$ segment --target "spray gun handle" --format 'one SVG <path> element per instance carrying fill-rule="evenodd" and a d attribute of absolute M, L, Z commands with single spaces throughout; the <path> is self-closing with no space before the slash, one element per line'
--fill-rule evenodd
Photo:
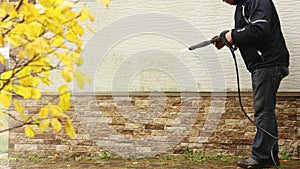
<path fill-rule="evenodd" d="M 232 44 L 226 39 L 226 35 L 229 31 L 230 30 L 226 30 L 222 32 L 221 32 L 218 38 L 212 39 L 211 41 L 212 43 L 216 42 L 220 42 L 220 41 L 222 42 L 232 51 L 236 50 L 236 48 L 234 48 Z"/>

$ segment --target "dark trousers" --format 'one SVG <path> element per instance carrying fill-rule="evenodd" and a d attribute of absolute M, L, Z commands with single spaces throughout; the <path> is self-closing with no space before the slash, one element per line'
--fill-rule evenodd
<path fill-rule="evenodd" d="M 276 94 L 278 90 L 281 80 L 289 74 L 289 69 L 285 66 L 275 66 L 273 67 L 269 67 L 261 68 L 254 70 L 251 74 L 252 80 L 253 94 L 253 98 L 255 114 L 254 116 L 256 124 L 274 136 L 278 138 L 278 133 L 277 122 L 275 113 L 276 101 Z M 275 139 L 268 135 L 258 128 L 255 136 L 252 147 L 252 155 L 251 157 L 257 161 L 262 162 L 271 162 L 271 154 L 272 144 L 274 143 Z M 277 162 L 279 160 L 278 155 L 278 144 L 275 144 L 273 151 L 274 158 Z"/>

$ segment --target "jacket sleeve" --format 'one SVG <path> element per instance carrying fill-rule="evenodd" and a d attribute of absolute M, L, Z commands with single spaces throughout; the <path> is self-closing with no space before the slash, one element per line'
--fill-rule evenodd
<path fill-rule="evenodd" d="M 242 45 L 253 44 L 259 42 L 265 38 L 270 34 L 271 30 L 270 25 L 271 25 L 272 11 L 272 4 L 268 1 L 270 0 L 251 0 L 247 5 L 243 6 L 242 7 L 242 11 L 238 11 L 243 13 L 242 14 L 242 18 L 247 24 L 243 27 L 239 28 L 235 28 L 232 32 L 232 38 L 234 42 L 237 46 Z"/>

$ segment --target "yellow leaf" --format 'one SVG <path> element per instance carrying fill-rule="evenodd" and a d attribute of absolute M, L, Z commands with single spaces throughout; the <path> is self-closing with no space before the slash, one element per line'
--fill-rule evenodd
<path fill-rule="evenodd" d="M 31 67 L 29 66 L 26 66 L 22 67 L 23 68 L 17 70 L 18 72 L 16 75 L 19 79 L 20 80 L 18 81 L 23 80 L 19 78 L 22 78 L 32 75 L 30 74 L 31 72 Z"/>
<path fill-rule="evenodd" d="M 50 119 L 47 119 L 45 120 L 40 123 L 39 124 L 39 129 L 42 134 L 45 130 L 49 129 L 48 128 L 50 123 Z"/>
<path fill-rule="evenodd" d="M 76 40 L 78 41 L 74 42 L 77 46 L 77 47 L 76 51 L 81 50 L 81 47 L 83 43 L 83 41 L 79 39 Z"/>
<path fill-rule="evenodd" d="M 66 16 L 62 12 L 63 9 L 61 7 L 57 7 L 51 12 L 50 17 L 51 19 L 55 20 L 55 22 L 59 23 L 63 23 L 67 21 L 67 20 Z M 66 7 L 65 10 L 68 10 L 68 7 Z"/>
<path fill-rule="evenodd" d="M 4 2 L 1 7 L 2 9 L 6 9 L 5 10 L 9 15 L 10 18 L 15 18 L 17 16 L 17 12 L 13 4 L 12 3 Z"/>
<path fill-rule="evenodd" d="M 37 127 L 39 126 L 40 122 L 36 116 L 33 116 L 31 117 L 33 121 L 33 125 Z"/>
<path fill-rule="evenodd" d="M 70 92 L 66 92 L 68 93 L 65 93 L 61 95 L 60 96 L 60 100 L 59 104 L 62 110 L 66 111 L 67 110 L 70 108 L 70 100 L 71 96 Z"/>
<path fill-rule="evenodd" d="M 55 3 L 56 0 L 39 0 L 39 2 L 38 0 L 39 4 L 43 5 L 45 7 L 53 7 Z"/>
<path fill-rule="evenodd" d="M 47 107 L 42 107 L 39 112 L 38 114 L 41 119 L 44 119 L 48 117 L 49 113 L 49 108 Z"/>
<path fill-rule="evenodd" d="M 25 45 L 24 54 L 25 57 L 26 55 L 26 58 L 31 59 L 35 56 L 35 48 L 37 47 L 32 44 L 34 43 L 29 43 Z"/>
<path fill-rule="evenodd" d="M 6 38 L 7 41 L 13 45 L 13 46 L 18 47 L 26 43 L 28 41 L 26 40 L 25 39 L 23 34 L 9 34 Z"/>
<path fill-rule="evenodd" d="M 25 129 L 25 133 L 27 137 L 32 138 L 35 136 L 35 132 L 32 128 L 31 126 L 26 126 Z"/>
<path fill-rule="evenodd" d="M 83 64 L 83 60 L 82 56 L 79 56 L 81 55 L 75 52 L 73 52 L 72 51 L 71 56 L 74 60 L 74 62 L 77 66 L 81 66 Z"/>
<path fill-rule="evenodd" d="M 65 130 L 67 134 L 68 134 L 71 139 L 74 139 L 75 137 L 75 132 L 74 128 L 72 124 L 72 122 L 68 117 L 65 125 Z"/>
<path fill-rule="evenodd" d="M 0 91 L 0 103 L 4 108 L 8 109 L 10 107 L 12 98 L 12 94 L 8 92 L 2 91 Z"/>
<path fill-rule="evenodd" d="M 48 57 L 42 56 L 44 57 L 37 57 L 36 56 L 37 60 L 29 63 L 28 65 L 31 69 L 30 73 L 34 73 L 33 72 L 40 74 L 38 75 L 43 74 L 45 75 L 47 73 L 49 74 L 50 73 L 49 70 L 50 70 L 52 65 L 50 64 L 49 57 Z M 38 79 L 38 77 L 41 77 L 39 76 L 35 78 Z"/>
<path fill-rule="evenodd" d="M 92 21 L 96 20 L 95 19 L 93 15 L 92 14 L 89 9 L 88 9 L 84 6 L 82 6 L 82 11 L 81 11 L 79 19 L 82 21 L 87 19 L 88 18 Z"/>
<path fill-rule="evenodd" d="M 57 59 L 59 59 L 66 65 L 71 65 L 71 58 L 65 54 L 61 54 L 61 53 L 54 52 L 53 54 L 59 58 Z"/>
<path fill-rule="evenodd" d="M 0 18 L 1 18 L 5 17 L 7 13 L 6 13 L 5 9 L 1 8 L 0 9 Z"/>
<path fill-rule="evenodd" d="M 39 82 L 38 77 L 33 77 L 32 81 L 32 85 L 33 87 L 37 87 L 39 84 Z"/>
<path fill-rule="evenodd" d="M 61 75 L 66 82 L 71 82 L 73 78 L 73 77 L 69 71 L 69 68 L 68 67 L 64 67 L 62 71 L 61 70 Z"/>
<path fill-rule="evenodd" d="M 75 22 L 73 28 L 72 26 L 73 31 L 80 35 L 81 36 L 85 35 L 84 34 L 84 30 L 80 24 L 76 23 Z"/>
<path fill-rule="evenodd" d="M 97 0 L 103 3 L 102 4 L 106 6 L 107 7 L 111 6 L 110 5 L 110 0 Z"/>
<path fill-rule="evenodd" d="M 74 11 L 71 10 L 73 9 L 66 7 L 62 7 L 62 13 L 65 17 L 67 20 L 64 22 L 60 22 L 65 25 L 69 25 L 70 21 L 69 19 L 72 18 L 77 18 L 79 17 L 79 13 Z"/>
<path fill-rule="evenodd" d="M 78 66 L 81 66 L 84 62 L 83 58 L 81 56 L 77 58 L 75 63 L 77 67 Z"/>
<path fill-rule="evenodd" d="M 53 118 L 51 121 L 51 123 L 52 127 L 55 132 L 59 132 L 61 130 L 62 126 L 61 122 L 56 118 Z"/>
<path fill-rule="evenodd" d="M 96 33 L 95 30 L 88 25 L 85 26 L 89 29 L 88 30 L 95 34 Z"/>
<path fill-rule="evenodd" d="M 0 64 L 3 64 L 1 66 L 7 65 L 6 64 L 6 60 L 3 55 L 0 55 Z"/>
<path fill-rule="evenodd" d="M 35 40 L 32 44 L 34 47 L 35 52 L 38 53 L 46 53 L 50 51 L 51 50 L 49 42 L 43 37 L 42 37 L 35 39 Z"/>
<path fill-rule="evenodd" d="M 26 30 L 27 26 L 26 24 L 18 24 L 16 25 L 15 25 L 14 29 L 12 29 L 10 33 L 14 34 L 15 35 L 20 35 L 24 34 L 25 30 Z"/>
<path fill-rule="evenodd" d="M 53 117 L 59 117 L 64 115 L 62 109 L 56 105 L 50 105 L 50 112 Z"/>
<path fill-rule="evenodd" d="M 68 88 L 68 84 L 67 86 L 66 84 L 61 86 L 60 87 L 58 90 L 59 93 L 61 94 L 66 92 Z"/>
<path fill-rule="evenodd" d="M 81 47 L 82 46 L 77 46 L 76 50 L 75 51 L 75 52 L 80 53 L 83 51 Z"/>
<path fill-rule="evenodd" d="M 30 22 L 26 28 L 26 31 L 24 32 L 27 36 L 28 39 L 28 37 L 35 38 L 39 37 L 41 33 L 42 33 L 44 28 L 43 27 L 42 25 L 36 22 L 31 22 L 31 24 Z"/>
<path fill-rule="evenodd" d="M 0 36 L 0 46 L 2 47 L 4 43 L 4 37 L 2 36 Z"/>
<path fill-rule="evenodd" d="M 40 90 L 35 88 L 31 88 L 31 98 L 32 98 L 36 100 L 40 99 L 41 95 L 41 94 Z"/>
<path fill-rule="evenodd" d="M 86 80 L 88 82 L 90 82 L 90 78 L 88 77 L 82 73 L 78 71 L 77 70 L 74 74 L 74 76 L 77 82 L 78 87 L 81 89 L 83 89 L 85 85 Z"/>
<path fill-rule="evenodd" d="M 27 99 L 31 98 L 32 94 L 32 89 L 27 87 L 25 87 L 18 85 L 13 85 L 13 88 L 14 92 L 20 96 L 21 96 L 26 99 Z"/>
<path fill-rule="evenodd" d="M 20 8 L 21 12 L 22 10 L 22 16 L 23 14 L 26 19 L 24 22 L 25 23 L 38 23 L 34 21 L 38 20 L 37 19 L 40 11 L 42 14 L 43 6 L 39 4 L 38 5 L 28 4 L 23 4 Z"/>
<path fill-rule="evenodd" d="M 46 19 L 47 23 L 46 21 L 47 28 L 51 31 L 56 34 L 62 34 L 63 32 L 63 26 L 61 24 L 54 21 L 48 18 Z"/>
<path fill-rule="evenodd" d="M 22 104 L 16 99 L 14 99 L 14 105 L 21 118 L 26 122 L 28 121 L 28 117 L 26 116 L 24 112 L 24 108 Z"/>
<path fill-rule="evenodd" d="M 25 86 L 29 86 L 36 87 L 38 83 L 39 82 L 35 80 L 35 78 L 30 75 L 26 75 L 28 76 L 24 76 L 19 79 L 19 81 L 20 85 Z"/>
<path fill-rule="evenodd" d="M 6 71 L 1 73 L 1 80 L 7 80 L 13 78 L 13 71 L 12 70 L 8 70 Z"/>
<path fill-rule="evenodd" d="M 52 39 L 51 44 L 52 45 L 56 47 L 59 47 L 63 45 L 64 43 L 64 38 L 60 36 L 56 36 L 56 37 Z"/>
<path fill-rule="evenodd" d="M 70 29 L 66 32 L 65 36 L 68 41 L 72 42 L 77 43 L 78 40 L 77 35 L 73 30 Z"/>
<path fill-rule="evenodd" d="M 50 81 L 51 82 L 49 78 L 47 77 L 40 77 L 42 76 L 38 77 L 43 84 L 50 85 Z"/>
<path fill-rule="evenodd" d="M 16 109 L 19 113 L 24 113 L 24 108 L 20 102 L 16 99 L 14 99 L 14 105 Z"/>

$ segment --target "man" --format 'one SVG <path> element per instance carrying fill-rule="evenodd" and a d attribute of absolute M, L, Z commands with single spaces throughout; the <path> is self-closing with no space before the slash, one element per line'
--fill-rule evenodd
<path fill-rule="evenodd" d="M 275 114 L 276 96 L 281 80 L 289 74 L 288 65 L 289 67 L 289 54 L 281 29 L 279 18 L 272 0 L 222 0 L 231 5 L 236 5 L 235 18 L 235 27 L 236 28 L 226 33 L 225 37 L 228 42 L 238 47 L 248 70 L 251 74 L 253 93 L 253 98 L 255 114 L 254 116 L 256 124 L 271 134 L 275 137 L 278 137 L 277 122 Z M 252 153 L 250 158 L 238 162 L 238 165 L 243 168 L 262 168 L 275 166 L 271 156 L 272 145 L 276 139 L 273 138 L 269 135 L 258 128 L 252 146 Z M 273 150 L 273 156 L 277 166 L 279 165 L 278 150 L 278 144 L 276 143 Z M 224 42 L 218 42 L 214 44 L 219 50 L 224 46 Z"/>

